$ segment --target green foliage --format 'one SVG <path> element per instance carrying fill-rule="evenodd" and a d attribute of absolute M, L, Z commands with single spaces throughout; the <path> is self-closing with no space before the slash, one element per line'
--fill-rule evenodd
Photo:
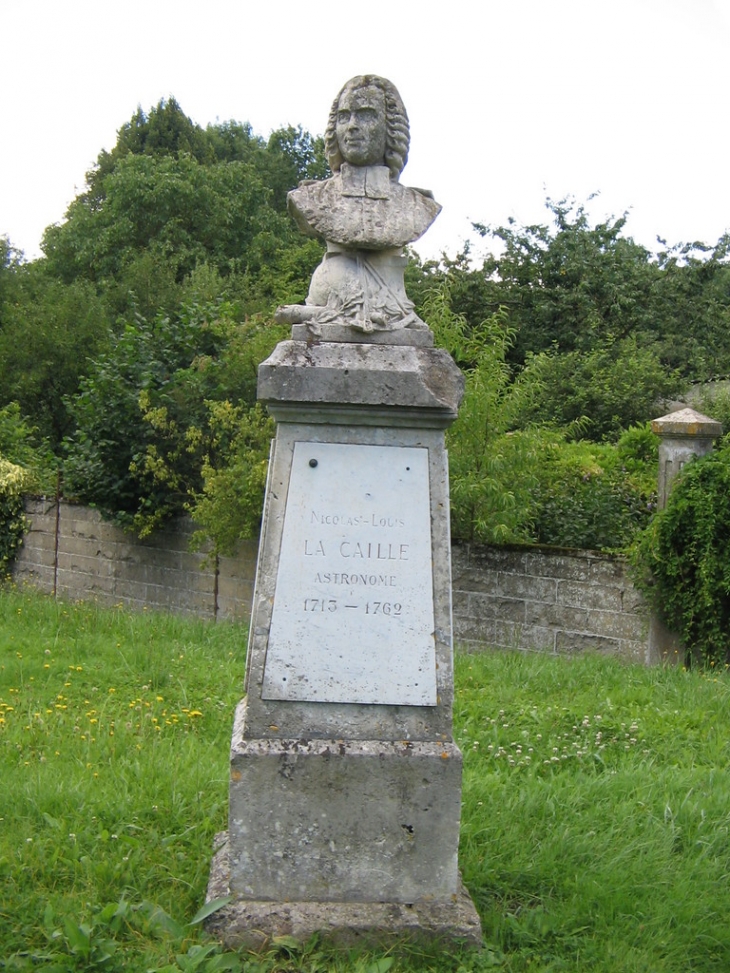
<path fill-rule="evenodd" d="M 64 467 L 66 493 L 95 506 L 121 526 L 132 528 L 144 537 L 166 519 L 187 509 L 193 498 L 211 490 L 217 469 L 235 452 L 240 465 L 244 448 L 260 449 L 261 421 L 254 412 L 257 363 L 268 355 L 283 331 L 258 319 L 238 324 L 235 306 L 226 303 L 185 305 L 177 314 L 128 324 L 109 352 L 98 359 L 70 407 L 77 429 L 68 442 Z M 260 461 L 246 453 L 252 466 L 250 485 L 255 492 L 249 503 L 259 503 Z M 239 420 L 250 417 L 237 434 L 226 417 L 232 414 Z M 205 523 L 213 526 L 206 512 Z"/>
<path fill-rule="evenodd" d="M 31 477 L 25 469 L 9 461 L 0 454 L 0 578 L 4 578 L 8 573 L 28 526 L 24 513 L 23 495 L 30 485 Z"/>
<path fill-rule="evenodd" d="M 541 225 L 518 227 L 512 219 L 506 227 L 477 226 L 484 236 L 490 236 L 500 244 L 500 253 L 486 258 L 482 274 L 488 279 L 496 277 L 519 334 L 516 352 L 519 359 L 529 351 L 547 350 L 555 346 L 561 351 L 588 350 L 608 339 L 620 339 L 636 332 L 647 332 L 652 330 L 653 291 L 660 274 L 648 251 L 622 235 L 627 216 L 591 226 L 584 207 L 567 198 L 556 202 L 548 199 L 546 205 L 552 220 L 552 226 Z"/>
<path fill-rule="evenodd" d="M 22 417 L 17 402 L 0 408 L 0 578 L 4 578 L 16 556 L 28 527 L 28 523 L 24 513 L 24 495 L 30 491 L 53 490 L 56 485 L 56 471 L 50 452 L 45 444 L 39 443 L 34 431 Z"/>
<path fill-rule="evenodd" d="M 285 209 L 287 193 L 305 179 L 324 179 L 331 175 L 325 154 L 323 137 L 319 136 L 315 138 L 300 127 L 289 126 L 272 132 L 267 144 L 268 164 L 270 178 L 269 182 L 274 192 L 274 201 L 278 208 Z"/>
<path fill-rule="evenodd" d="M 424 313 L 438 344 L 449 351 L 465 373 L 465 392 L 458 418 L 447 434 L 450 470 L 452 534 L 456 538 L 496 543 L 530 538 L 531 512 L 530 494 L 534 485 L 539 455 L 536 440 L 528 434 L 511 434 L 514 420 L 539 389 L 539 366 L 537 361 L 514 382 L 505 357 L 515 335 L 505 322 L 505 315 L 499 311 L 475 328 L 469 328 L 464 316 L 452 312 L 449 291 L 443 287 L 431 294 L 424 307 Z"/>
<path fill-rule="evenodd" d="M 0 406 L 15 401 L 43 439 L 47 439 L 55 449 L 70 431 L 71 423 L 64 399 L 77 391 L 79 382 L 88 370 L 91 359 L 105 347 L 109 333 L 109 320 L 106 310 L 91 284 L 82 280 L 65 285 L 49 275 L 41 262 L 20 267 L 15 272 L 13 304 L 5 308 L 0 336 Z"/>
<path fill-rule="evenodd" d="M 724 235 L 713 248 L 699 243 L 678 245 L 653 254 L 626 236 L 627 215 L 592 225 L 584 208 L 571 199 L 547 200 L 548 222 L 524 227 L 512 220 L 505 226 L 476 225 L 490 249 L 480 264 L 468 246 L 454 258 L 411 269 L 413 297 L 421 307 L 429 290 L 447 281 L 456 313 L 463 314 L 472 326 L 500 307 L 507 309 L 509 325 L 516 330 L 516 337 L 509 360 L 522 364 L 530 354 L 548 351 L 590 353 L 597 349 L 620 349 L 622 341 L 633 337 L 641 351 L 649 350 L 670 373 L 679 370 L 684 377 L 699 379 L 730 372 L 730 237 Z"/>
<path fill-rule="evenodd" d="M 268 143 L 253 134 L 249 125 L 229 122 L 202 129 L 187 118 L 173 98 L 145 114 L 141 109 L 120 129 L 116 146 L 110 153 L 102 152 L 95 167 L 87 175 L 87 189 L 70 205 L 65 222 L 48 228 L 44 238 L 45 263 L 52 275 L 67 283 L 81 279 L 93 282 L 117 313 L 127 313 L 132 305 L 146 317 L 175 310 L 175 290 L 200 263 L 207 263 L 231 281 L 230 288 L 248 313 L 265 310 L 303 288 L 322 253 L 321 245 L 301 239 L 286 213 L 286 193 L 302 179 L 321 176 L 327 172 L 322 140 L 291 126 L 272 133 Z"/>
<path fill-rule="evenodd" d="M 626 548 L 640 528 L 645 526 L 654 510 L 656 502 L 657 440 L 647 426 L 627 431 L 616 447 L 582 442 L 566 442 L 563 438 L 545 439 L 534 495 L 534 538 L 540 543 L 556 546 L 598 550 Z"/>
<path fill-rule="evenodd" d="M 20 254 L 11 244 L 6 236 L 0 236 L 0 331 L 5 326 L 7 309 L 16 302 L 15 282 L 17 278 L 16 272 L 20 264 Z"/>
<path fill-rule="evenodd" d="M 554 358 L 545 354 L 532 356 L 526 367 L 514 374 L 506 359 L 515 335 L 506 323 L 506 312 L 498 312 L 477 328 L 469 327 L 464 316 L 452 312 L 449 292 L 443 287 L 432 292 L 423 309 L 439 343 L 448 349 L 465 372 L 466 389 L 458 418 L 447 434 L 450 470 L 452 533 L 455 538 L 490 543 L 536 542 L 558 546 L 601 549 L 624 547 L 647 519 L 654 507 L 656 484 L 656 439 L 647 427 L 626 432 L 617 446 L 571 441 L 577 426 L 550 427 L 524 424 L 524 416 L 536 413 L 544 396 L 545 376 L 554 376 Z"/>
<path fill-rule="evenodd" d="M 175 157 L 182 153 L 188 155 L 203 164 L 213 161 L 214 157 L 211 145 L 203 129 L 186 116 L 175 99 L 163 99 L 146 114 L 139 106 L 130 121 L 122 125 L 117 134 L 117 141 L 111 152 L 102 150 L 93 169 L 87 173 L 87 188 L 82 198 L 92 208 L 99 208 L 105 196 L 104 179 L 116 168 L 120 161 L 129 155 L 168 156 Z"/>
<path fill-rule="evenodd" d="M 190 514 L 202 530 L 196 537 L 197 542 L 212 540 L 215 552 L 230 555 L 239 539 L 256 537 L 261 522 L 268 465 L 269 447 L 274 435 L 274 422 L 259 405 L 246 409 L 234 406 L 229 401 L 209 403 L 210 417 L 211 451 L 205 459 L 202 470 L 203 485 L 201 492 L 194 497 L 189 505 Z"/>
<path fill-rule="evenodd" d="M 724 443 L 718 450 L 694 461 L 684 468 L 673 485 L 664 510 L 660 511 L 638 539 L 632 555 L 637 583 L 643 590 L 650 602 L 691 653 L 712 664 L 730 662 L 730 444 Z"/>
<path fill-rule="evenodd" d="M 81 277 L 101 283 L 121 276 L 137 255 L 147 251 L 171 261 L 178 282 L 200 262 L 209 260 L 221 271 L 254 272 L 275 255 L 282 242 L 291 232 L 285 216 L 275 211 L 269 203 L 270 191 L 253 167 L 241 161 L 202 165 L 189 155 L 173 156 L 126 155 L 104 180 L 104 205 L 92 210 L 81 196 L 70 206 L 66 223 L 48 228 L 43 242 L 50 270 L 68 282 Z"/>
<path fill-rule="evenodd" d="M 595 656 L 564 659 L 538 654 L 485 653 L 455 657 L 454 736 L 464 755 L 460 868 L 482 920 L 486 944 L 481 952 L 401 943 L 398 950 L 367 952 L 336 949 L 315 938 L 304 944 L 285 936 L 260 953 L 226 950 L 207 937 L 197 920 L 203 905 L 214 835 L 226 825 L 229 737 L 244 665 L 245 628 L 60 602 L 7 589 L 0 593 L 0 872 L 4 894 L 0 920 L 0 969 L 10 971 L 109 971 L 296 973 L 481 973 L 491 968 L 523 973 L 589 970 L 593 973 L 724 973 L 730 961 L 730 930 L 717 918 L 730 912 L 728 825 L 730 781 L 726 757 L 730 684 L 726 671 L 634 666 Z"/>
<path fill-rule="evenodd" d="M 699 242 L 674 246 L 660 252 L 656 259 L 663 273 L 655 297 L 660 302 L 655 311 L 654 335 L 661 348 L 662 359 L 668 364 L 695 380 L 707 380 L 730 372 L 730 236 L 726 232 L 713 247 Z"/>
<path fill-rule="evenodd" d="M 551 354 L 541 367 L 542 389 L 523 421 L 545 422 L 563 426 L 579 422 L 580 437 L 596 441 L 615 441 L 625 429 L 661 414 L 665 402 L 678 396 L 684 384 L 678 373 L 669 371 L 661 362 L 656 348 L 640 343 L 635 334 L 618 340 L 596 344 L 591 350 Z"/>
<path fill-rule="evenodd" d="M 21 415 L 19 403 L 11 403 L 0 408 L 0 454 L 5 460 L 23 467 L 30 478 L 27 487 L 37 491 L 49 492 L 55 482 L 56 474 L 56 466 L 52 455 L 47 445 L 38 437 L 37 433 Z"/>
<path fill-rule="evenodd" d="M 195 457 L 200 455 L 198 431 L 202 425 L 205 399 L 212 394 L 220 351 L 233 324 L 225 308 L 203 308 L 193 305 L 174 317 L 162 316 L 151 322 L 141 319 L 127 325 L 108 353 L 98 358 L 90 375 L 81 381 L 81 390 L 70 406 L 77 428 L 67 443 L 65 474 L 67 493 L 96 506 L 123 525 L 145 529 L 184 506 L 187 478 L 196 478 Z"/>

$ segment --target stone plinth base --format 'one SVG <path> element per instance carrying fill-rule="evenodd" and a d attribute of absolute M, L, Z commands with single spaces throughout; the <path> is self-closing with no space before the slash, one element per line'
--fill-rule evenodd
<path fill-rule="evenodd" d="M 426 896 L 446 900 L 459 889 L 457 856 L 460 810 L 461 754 L 455 745 L 417 742 L 244 740 L 234 734 L 231 756 L 230 821 L 230 888 L 251 900 L 298 901 L 415 902 Z"/>
<path fill-rule="evenodd" d="M 265 949 L 275 937 L 290 936 L 304 943 L 316 932 L 329 943 L 346 947 L 378 948 L 413 942 L 447 943 L 482 948 L 482 937 L 479 917 L 466 889 L 461 883 L 458 893 L 443 901 L 423 901 L 415 904 L 358 902 L 295 902 L 250 901 L 234 894 L 231 902 L 210 916 L 204 923 L 208 932 L 230 948 Z M 210 901 L 230 895 L 227 833 L 223 832 L 216 837 L 206 901 Z"/>
<path fill-rule="evenodd" d="M 230 889 L 254 900 L 413 902 L 428 896 L 447 900 L 458 888 L 457 856 L 461 789 L 461 754 L 455 744 L 403 743 L 321 740 L 243 740 L 234 738 L 231 754 L 230 824 Z"/>

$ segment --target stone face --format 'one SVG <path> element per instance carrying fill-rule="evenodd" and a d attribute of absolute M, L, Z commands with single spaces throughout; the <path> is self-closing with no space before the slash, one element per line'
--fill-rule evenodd
<path fill-rule="evenodd" d="M 260 547 L 247 663 L 247 733 L 248 737 L 410 740 L 451 740 L 451 710 L 453 694 L 453 669 L 451 635 L 451 598 L 448 482 L 443 436 L 441 430 L 363 427 L 281 422 L 279 426 L 271 461 Z M 263 686 L 281 559 L 294 460 L 298 444 L 316 449 L 318 445 L 386 447 L 398 455 L 400 447 L 428 457 L 427 495 L 409 500 L 409 508 L 422 510 L 422 504 L 428 504 L 424 537 L 420 537 L 421 550 L 430 551 L 429 565 L 418 569 L 419 579 L 430 568 L 430 589 L 427 579 L 412 609 L 424 608 L 433 622 L 436 692 L 436 705 L 324 702 L 267 698 Z M 399 640 L 390 643 L 392 656 L 397 656 Z M 396 584 L 406 576 L 397 571 L 393 573 Z M 350 637 L 340 643 L 343 649 L 349 647 Z M 305 469 L 312 470 L 307 464 L 314 454 L 305 457 Z M 346 666 L 339 678 L 347 680 Z M 381 620 L 397 621 L 391 614 Z M 383 509 L 381 517 L 394 516 Z M 372 620 L 360 614 L 360 621 Z M 395 531 L 388 543 L 394 544 Z M 373 631 L 364 625 L 363 632 Z"/>
<path fill-rule="evenodd" d="M 400 346 L 330 342 L 285 341 L 280 343 L 269 358 L 259 366 L 259 397 L 277 419 L 299 420 L 310 417 L 314 421 L 342 424 L 412 425 L 446 426 L 455 420 L 464 389 L 463 375 L 446 352 L 441 349 Z M 338 406 L 324 412 L 322 406 Z"/>
<path fill-rule="evenodd" d="M 294 324 L 308 322 L 316 327 L 338 326 L 353 330 L 367 340 L 368 335 L 428 328 L 417 316 L 404 288 L 405 257 L 402 248 L 422 236 L 442 209 L 429 192 L 404 186 L 398 180 L 407 160 L 410 138 L 408 116 L 399 94 L 390 81 L 375 75 L 353 77 L 338 94 L 331 109 L 324 141 L 333 177 L 319 182 L 307 181 L 288 194 L 288 208 L 301 232 L 327 241 L 327 253 L 313 276 L 305 305 L 291 305 L 278 309 L 277 318 Z"/>
<path fill-rule="evenodd" d="M 264 699 L 303 700 L 322 702 L 435 706 L 437 694 L 432 589 L 428 449 L 411 447 L 296 442 L 294 451 L 262 690 Z"/>
<path fill-rule="evenodd" d="M 392 948 L 415 943 L 471 946 L 479 949 L 482 944 L 480 920 L 467 891 L 461 882 L 457 894 L 446 900 L 421 901 L 415 903 L 272 901 L 247 899 L 230 891 L 229 847 L 226 832 L 216 835 L 214 856 L 208 886 L 207 901 L 229 898 L 228 904 L 208 917 L 205 923 L 207 931 L 231 948 L 265 949 L 275 937 L 290 936 L 303 943 L 317 933 L 327 942 L 345 948 Z"/>
<path fill-rule="evenodd" d="M 447 353 L 433 347 L 433 334 L 415 314 L 403 287 L 404 245 L 422 234 L 441 209 L 426 192 L 401 187 L 398 179 L 408 154 L 408 117 L 391 83 L 371 74 L 348 82 L 333 103 L 325 139 L 332 179 L 294 189 L 288 203 L 301 230 L 325 238 L 328 252 L 312 279 L 306 304 L 280 308 L 277 317 L 293 324 L 292 340 L 281 342 L 259 369 L 258 395 L 278 424 L 270 459 L 251 620 L 244 699 L 237 711 L 231 753 L 230 798 L 225 887 L 235 899 L 227 913 L 208 926 L 233 944 L 249 944 L 259 936 L 320 932 L 339 941 L 362 931 L 381 943 L 417 929 L 429 939 L 444 935 L 480 942 L 479 919 L 461 889 L 457 863 L 461 799 L 461 755 L 452 738 L 453 667 L 448 472 L 443 430 L 456 418 L 465 380 Z"/>
<path fill-rule="evenodd" d="M 460 811 L 461 754 L 453 744 L 331 740 L 246 740 L 238 734 L 232 745 L 229 848 L 231 889 L 246 898 L 261 900 L 400 902 L 447 899 L 458 891 L 457 857 Z"/>

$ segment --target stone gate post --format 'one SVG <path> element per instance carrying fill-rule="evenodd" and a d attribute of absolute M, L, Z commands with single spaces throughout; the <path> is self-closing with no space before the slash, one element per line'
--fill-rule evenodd
<path fill-rule="evenodd" d="M 659 436 L 658 507 L 662 510 L 666 505 L 673 481 L 684 465 L 695 457 L 704 455 L 712 450 L 714 440 L 722 434 L 722 424 L 690 408 L 685 408 L 651 421 L 652 431 Z M 669 629 L 659 617 L 652 615 L 649 632 L 648 663 L 683 664 L 686 652 L 677 635 Z"/>

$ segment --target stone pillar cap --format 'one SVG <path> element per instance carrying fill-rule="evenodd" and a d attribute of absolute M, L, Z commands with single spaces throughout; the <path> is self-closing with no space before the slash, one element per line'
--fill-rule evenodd
<path fill-rule="evenodd" d="M 652 432 L 662 437 L 681 437 L 716 438 L 722 434 L 723 428 L 721 423 L 690 408 L 684 408 L 651 421 Z"/>

